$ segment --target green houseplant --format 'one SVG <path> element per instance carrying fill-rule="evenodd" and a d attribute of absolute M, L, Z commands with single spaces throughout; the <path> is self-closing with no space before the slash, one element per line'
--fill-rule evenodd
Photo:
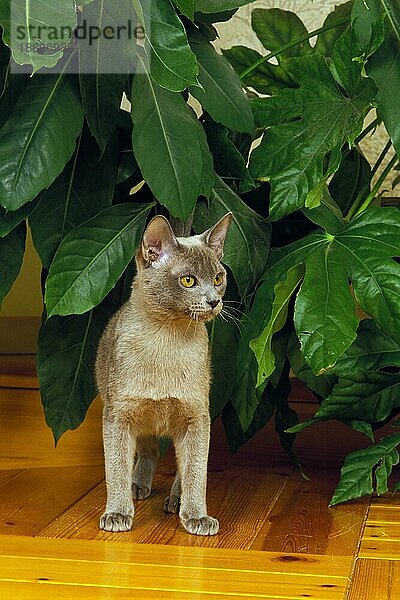
<path fill-rule="evenodd" d="M 371 447 L 348 456 L 332 504 L 373 492 L 384 493 L 393 466 L 399 461 L 400 432 L 375 443 L 374 432 L 399 413 L 400 325 L 399 208 L 381 205 L 381 189 L 389 172 L 396 168 L 400 142 L 399 98 L 400 86 L 400 12 L 395 0 L 354 0 L 338 7 L 318 30 L 310 33 L 294 13 L 277 9 L 253 10 L 252 27 L 267 51 L 264 56 L 240 45 L 218 54 L 212 44 L 217 35 L 214 23 L 228 19 L 245 0 L 122 0 L 116 9 L 112 0 L 75 2 L 56 1 L 49 6 L 1 0 L 0 197 L 0 300 L 10 289 L 22 263 L 27 220 L 42 264 L 45 311 L 38 343 L 38 372 L 45 415 L 57 441 L 64 432 L 80 425 L 96 392 L 92 371 L 97 341 L 108 318 L 126 298 L 132 276 L 132 259 L 149 216 L 161 211 L 183 230 L 203 231 L 229 209 L 235 216 L 224 260 L 232 273 L 225 320 L 216 321 L 210 330 L 215 377 L 211 401 L 212 417 L 221 414 L 232 450 L 236 449 L 273 417 L 283 446 L 298 464 L 293 445 L 296 432 L 320 419 L 338 419 L 371 438 Z M 288 402 L 290 368 L 318 395 L 322 404 L 311 421 L 300 424 Z M 50 47 L 51 27 L 68 26 L 71 33 L 86 17 L 99 28 L 94 41 L 85 47 Z M 111 26 L 131 20 L 140 27 L 141 40 L 126 40 L 116 69 L 107 70 L 112 51 L 106 41 Z M 375 165 L 369 165 L 358 144 L 382 120 L 391 138 Z M 391 147 L 396 151 L 377 179 L 376 173 Z M 131 103 L 131 115 L 119 108 L 124 91 Z M 375 108 L 378 116 L 367 125 L 366 117 Z M 15 31 L 20 32 L 27 44 L 16 43 Z M 38 22 L 47 25 L 36 39 Z M 195 113 L 191 106 L 194 97 L 201 108 Z M 87 68 L 95 52 L 95 70 Z"/>

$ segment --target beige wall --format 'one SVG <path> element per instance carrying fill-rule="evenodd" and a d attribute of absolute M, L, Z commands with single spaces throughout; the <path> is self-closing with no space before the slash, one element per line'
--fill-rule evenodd
<path fill-rule="evenodd" d="M 31 236 L 28 229 L 26 249 L 23 263 L 18 277 L 12 289 L 3 302 L 0 315 L 2 317 L 15 317 L 22 316 L 27 317 L 36 316 L 40 316 L 42 311 L 42 300 L 40 284 L 41 266 L 40 261 L 33 247 Z"/>

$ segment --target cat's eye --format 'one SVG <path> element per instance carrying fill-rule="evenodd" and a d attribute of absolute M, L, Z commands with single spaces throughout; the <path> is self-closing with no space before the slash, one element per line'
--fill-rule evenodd
<path fill-rule="evenodd" d="M 214 285 L 217 286 L 221 285 L 223 281 L 223 275 L 224 274 L 220 273 L 216 275 L 215 274 L 214 281 Z"/>
<path fill-rule="evenodd" d="M 189 275 L 190 276 L 182 276 L 180 279 L 181 284 L 186 288 L 190 288 L 194 286 L 196 282 L 195 278 L 194 277 Z"/>

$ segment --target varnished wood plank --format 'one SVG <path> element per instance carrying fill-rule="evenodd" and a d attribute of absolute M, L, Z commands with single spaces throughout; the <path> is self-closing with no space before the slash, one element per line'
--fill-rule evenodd
<path fill-rule="evenodd" d="M 299 599 L 308 594 L 315 599 L 342 600 L 347 582 L 351 560 L 343 557 L 328 558 L 320 557 L 217 549 L 125 544 L 68 540 L 57 540 L 3 536 L 0 540 L 0 580 L 31 582 L 43 579 L 56 583 L 95 586 L 100 583 L 105 587 L 155 591 L 190 592 L 195 595 L 213 594 L 232 595 L 239 597 L 254 597 Z"/>
<path fill-rule="evenodd" d="M 154 590 L 137 590 L 99 586 L 82 586 L 70 584 L 66 585 L 58 584 L 41 580 L 35 583 L 0 581 L 0 598 L 18 600 L 79 600 L 83 598 L 87 600 L 131 600 L 134 598 L 142 600 L 186 600 L 193 598 L 199 598 L 199 600 L 222 600 L 226 598 L 232 599 L 232 595 L 196 592 L 191 591 L 185 592 Z M 255 597 L 250 594 L 242 597 L 250 598 Z"/>
<path fill-rule="evenodd" d="M 400 523 L 400 508 L 397 508 L 390 505 L 386 506 L 382 505 L 378 506 L 374 505 L 371 505 L 368 516 L 368 522 L 372 522 L 374 523 L 379 522 L 396 523 Z"/>
<path fill-rule="evenodd" d="M 359 554 L 359 558 L 380 559 L 400 561 L 400 540 L 387 539 L 383 538 L 363 538 L 360 547 Z"/>
<path fill-rule="evenodd" d="M 287 478 L 271 474 L 266 471 L 238 468 L 209 474 L 208 495 L 208 511 L 220 519 L 220 532 L 217 536 L 207 537 L 190 536 L 182 529 L 177 515 L 164 515 L 163 510 L 164 499 L 168 494 L 173 477 L 160 472 L 156 476 L 152 496 L 143 501 L 135 503 L 135 517 L 132 531 L 119 534 L 121 541 L 133 543 L 179 544 L 210 547 L 225 547 L 241 549 L 249 549 L 268 519 L 268 514 L 287 483 Z M 98 526 L 99 517 L 105 505 L 105 486 L 101 484 L 42 531 L 41 535 L 52 537 L 72 537 L 86 539 L 115 539 L 115 534 L 99 531 Z"/>
<path fill-rule="evenodd" d="M 310 472 L 311 477 L 309 481 L 305 481 L 300 475 L 292 475 L 286 486 L 284 493 L 280 496 L 269 515 L 268 526 L 263 528 L 253 545 L 254 549 L 271 551 L 294 552 L 317 554 L 353 556 L 356 551 L 361 535 L 369 503 L 367 498 L 333 508 L 329 508 L 328 504 L 335 488 L 338 474 L 335 470 L 314 470 Z"/>
<path fill-rule="evenodd" d="M 363 537 L 363 539 L 369 539 L 374 540 L 375 538 L 388 540 L 388 539 L 400 541 L 400 520 L 397 522 L 378 521 L 374 521 L 368 520 L 365 526 Z"/>
<path fill-rule="evenodd" d="M 399 587 L 395 580 L 398 574 L 394 572 L 393 562 L 385 560 L 376 560 L 358 559 L 356 562 L 356 567 L 349 590 L 348 600 L 393 600 L 399 597 L 398 593 Z"/>
<path fill-rule="evenodd" d="M 95 400 L 89 409 L 84 424 L 74 431 L 69 431 L 63 435 L 56 449 L 51 431 L 46 424 L 38 390 L 16 389 L 0 389 L 0 469 L 14 469 L 38 466 L 99 465 L 103 463 L 103 454 L 101 428 L 102 403 L 99 399 Z"/>
<path fill-rule="evenodd" d="M 103 476 L 103 470 L 101 466 L 70 468 L 37 468 L 23 470 L 4 480 L 0 486 L 0 534 L 35 535 L 58 515 L 67 509 L 101 480 Z"/>

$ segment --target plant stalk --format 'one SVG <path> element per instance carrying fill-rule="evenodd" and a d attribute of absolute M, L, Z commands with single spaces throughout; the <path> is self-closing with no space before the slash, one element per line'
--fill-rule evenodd
<path fill-rule="evenodd" d="M 371 171 L 371 179 L 372 179 L 379 168 L 387 153 L 392 145 L 392 142 L 390 138 L 387 143 L 381 152 L 374 166 Z"/>
<path fill-rule="evenodd" d="M 374 199 L 382 184 L 393 167 L 398 159 L 396 153 L 390 161 L 378 179 L 370 192 L 366 198 L 363 203 L 354 216 L 356 217 L 360 214 L 367 209 Z"/>
<path fill-rule="evenodd" d="M 316 35 L 330 30 L 336 27 L 350 22 L 347 17 L 345 18 L 339 19 L 329 25 L 321 27 L 311 32 L 283 45 L 276 50 L 269 53 L 263 57 L 259 59 L 240 74 L 240 79 L 244 79 L 248 75 L 254 71 L 261 65 L 270 59 L 277 56 L 288 49 L 292 48 Z"/>

